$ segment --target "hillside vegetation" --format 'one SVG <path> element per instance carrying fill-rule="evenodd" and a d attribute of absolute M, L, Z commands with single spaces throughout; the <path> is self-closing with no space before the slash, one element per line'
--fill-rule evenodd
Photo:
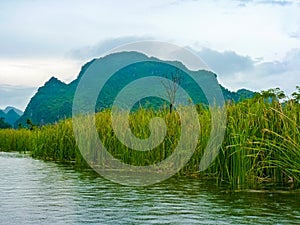
<path fill-rule="evenodd" d="M 117 53 L 106 56 L 97 60 L 101 61 L 103 68 L 110 68 L 112 63 L 117 64 L 121 62 L 125 59 L 131 58 L 142 62 L 133 64 L 119 70 L 106 82 L 99 95 L 96 105 L 96 111 L 98 112 L 111 107 L 116 96 L 120 91 L 124 87 L 131 82 L 140 78 L 151 76 L 156 76 L 159 78 L 170 78 L 174 73 L 181 78 L 181 85 L 183 89 L 187 91 L 194 103 L 207 103 L 207 100 L 199 87 L 187 73 L 194 73 L 203 80 L 203 86 L 210 86 L 206 78 L 217 75 L 207 70 L 190 71 L 182 64 L 178 62 L 168 62 L 150 58 L 140 53 L 134 52 L 126 52 L 124 53 Z M 15 128 L 19 125 L 26 126 L 26 122 L 29 118 L 34 124 L 43 125 L 56 122 L 63 119 L 70 118 L 72 114 L 72 104 L 77 86 L 80 80 L 89 67 L 96 59 L 94 59 L 83 66 L 77 78 L 69 84 L 65 84 L 54 77 L 47 81 L 44 86 L 40 87 L 29 103 L 22 117 L 15 123 Z M 232 92 L 220 85 L 225 100 L 237 102 L 244 99 L 253 97 L 255 93 L 248 90 L 242 89 L 236 92 Z M 145 108 L 152 108 L 157 109 L 164 103 L 154 98 L 148 98 L 139 103 Z M 142 90 L 150 84 L 145 83 L 138 87 Z M 103 76 L 101 68 L 96 76 Z"/>

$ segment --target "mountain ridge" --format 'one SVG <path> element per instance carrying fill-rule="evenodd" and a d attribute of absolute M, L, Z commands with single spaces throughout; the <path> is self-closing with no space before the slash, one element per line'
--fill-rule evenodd
<path fill-rule="evenodd" d="M 175 61 L 165 61 L 150 57 L 138 52 L 124 52 L 120 53 L 114 53 L 98 59 L 93 59 L 82 66 L 77 78 L 67 84 L 61 81 L 55 77 L 51 77 L 43 86 L 39 88 L 36 94 L 32 97 L 23 114 L 15 123 L 15 128 L 19 124 L 26 125 L 26 120 L 29 119 L 35 124 L 40 125 L 57 122 L 59 120 L 71 117 L 73 100 L 77 86 L 83 75 L 92 63 L 96 60 L 100 60 L 105 67 L 122 65 L 123 60 L 130 58 L 133 61 L 140 62 L 123 68 L 115 73 L 105 84 L 99 94 L 99 97 L 96 103 L 96 111 L 100 111 L 111 106 L 115 97 L 120 90 L 129 83 L 136 79 L 151 75 L 164 77 L 168 76 L 172 73 L 178 72 L 178 68 L 185 81 L 182 85 L 184 89 L 188 89 L 189 93 L 192 97 L 195 103 L 206 103 L 205 96 L 196 84 L 186 75 L 184 71 L 192 72 L 203 78 L 211 76 L 218 76 L 214 73 L 206 70 L 192 71 L 188 70 L 181 62 Z M 240 101 L 244 97 L 249 98 L 255 93 L 248 90 L 242 89 L 236 92 L 232 92 L 220 85 L 222 91 L 226 100 Z M 152 103 L 159 105 L 161 102 L 152 98 Z"/>
<path fill-rule="evenodd" d="M 8 111 L 13 110 L 18 114 L 21 116 L 23 113 L 23 111 L 15 107 L 11 106 L 7 106 L 4 110 L 1 111 L 5 111 L 3 112 L 8 113 Z"/>
<path fill-rule="evenodd" d="M 20 110 L 12 106 L 7 106 L 4 110 L 0 109 L 0 118 L 3 118 L 3 122 L 7 123 L 12 126 L 14 126 L 15 122 L 22 116 L 23 112 Z"/>

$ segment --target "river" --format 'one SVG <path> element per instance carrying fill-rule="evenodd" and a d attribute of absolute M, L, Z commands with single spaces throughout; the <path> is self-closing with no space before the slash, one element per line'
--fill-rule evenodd
<path fill-rule="evenodd" d="M 173 178 L 165 182 L 148 187 L 128 187 L 119 185 L 106 180 L 91 171 L 80 171 L 68 166 L 50 162 L 46 162 L 34 159 L 25 154 L 0 152 L 0 224 L 252 224 L 300 224 L 300 192 L 266 192 L 244 191 L 237 192 L 218 187 L 209 182 L 197 179 Z"/>

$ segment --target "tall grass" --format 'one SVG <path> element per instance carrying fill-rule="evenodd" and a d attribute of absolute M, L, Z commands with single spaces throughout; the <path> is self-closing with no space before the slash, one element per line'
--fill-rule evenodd
<path fill-rule="evenodd" d="M 210 111 L 198 105 L 198 114 L 201 127 L 200 136 L 196 150 L 189 162 L 177 175 L 181 176 L 196 176 L 213 178 L 221 182 L 227 182 L 236 187 L 243 185 L 256 185 L 262 183 L 273 183 L 290 184 L 297 188 L 300 180 L 300 104 L 293 100 L 281 105 L 278 101 L 267 101 L 261 96 L 235 104 L 227 104 L 227 125 L 225 137 L 221 149 L 217 158 L 206 171 L 199 173 L 199 166 L 203 152 L 207 144 L 211 128 L 210 122 L 211 118 Z M 140 138 L 147 138 L 151 134 L 148 127 L 150 119 L 158 116 L 164 119 L 168 127 L 166 136 L 163 142 L 151 151 L 135 151 L 123 145 L 116 136 L 111 125 L 111 109 L 96 114 L 96 125 L 101 141 L 112 155 L 122 161 L 134 165 L 148 165 L 159 162 L 171 155 L 177 144 L 181 129 L 179 116 L 176 112 L 170 113 L 166 110 L 156 111 L 149 109 L 141 109 L 130 114 L 129 122 L 133 134 Z M 79 151 L 74 138 L 71 118 L 52 125 L 48 125 L 31 131 L 26 129 L 14 130 L 0 130 L 0 151 L 29 151 L 32 156 L 40 159 L 64 162 L 72 162 L 79 166 L 88 166 Z"/>
<path fill-rule="evenodd" d="M 248 100 L 235 105 L 230 105 L 227 107 L 228 117 L 227 129 L 225 139 L 219 156 L 211 170 L 216 173 L 220 179 L 228 181 L 235 185 L 242 185 L 246 183 L 258 184 L 262 182 L 285 183 L 292 183 L 297 186 L 300 178 L 300 119 L 299 114 L 300 110 L 300 106 L 297 102 L 290 101 L 284 106 L 277 101 L 269 102 L 262 98 L 257 98 Z"/>
<path fill-rule="evenodd" d="M 0 151 L 17 151 L 24 152 L 32 150 L 32 148 L 34 141 L 32 132 L 29 130 L 21 129 L 23 130 L 4 129 L 0 129 Z"/>

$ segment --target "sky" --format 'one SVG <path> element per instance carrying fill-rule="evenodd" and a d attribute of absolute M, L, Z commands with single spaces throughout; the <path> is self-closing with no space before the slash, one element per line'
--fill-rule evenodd
<path fill-rule="evenodd" d="M 300 0 L 151 0 L 112 0 L 87 1 L 55 0 L 50 1 L 36 0 L 0 0 L 0 109 L 10 105 L 24 110 L 30 99 L 43 84 L 53 76 L 67 83 L 76 78 L 82 65 L 93 58 L 98 57 L 108 50 L 119 45 L 142 40 L 155 40 L 168 42 L 193 50 L 213 71 L 217 73 L 219 82 L 228 89 L 233 91 L 243 88 L 258 91 L 279 87 L 288 94 L 292 93 L 300 82 Z"/>

